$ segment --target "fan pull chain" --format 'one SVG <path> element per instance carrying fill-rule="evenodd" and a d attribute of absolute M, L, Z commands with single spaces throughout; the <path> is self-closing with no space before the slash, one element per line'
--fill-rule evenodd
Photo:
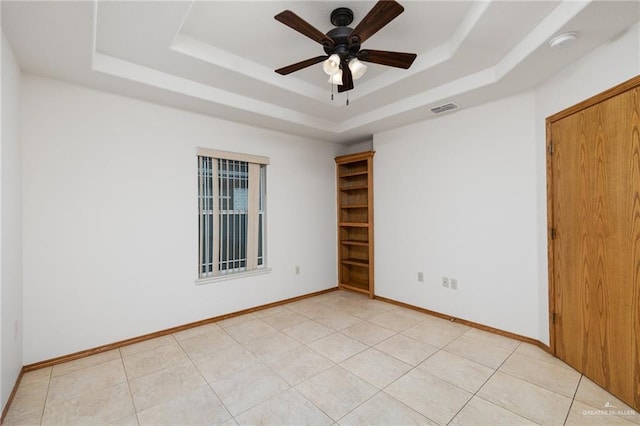
<path fill-rule="evenodd" d="M 331 84 L 331 101 L 335 100 L 334 99 L 334 86 L 335 85 Z"/>
<path fill-rule="evenodd" d="M 346 95 L 346 106 L 349 106 L 349 97 L 348 93 L 349 93 L 347 90 Z"/>

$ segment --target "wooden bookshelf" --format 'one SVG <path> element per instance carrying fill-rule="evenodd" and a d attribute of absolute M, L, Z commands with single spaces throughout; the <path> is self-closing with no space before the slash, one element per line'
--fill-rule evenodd
<path fill-rule="evenodd" d="M 374 151 L 336 157 L 337 186 L 338 257 L 338 284 L 340 288 L 365 293 L 372 299 L 374 295 L 374 274 L 373 213 L 373 161 Z"/>

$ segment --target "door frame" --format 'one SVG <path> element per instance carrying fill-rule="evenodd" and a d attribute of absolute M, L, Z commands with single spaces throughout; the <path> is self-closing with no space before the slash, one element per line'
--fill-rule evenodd
<path fill-rule="evenodd" d="M 548 314 L 549 326 L 549 348 L 551 354 L 556 355 L 556 332 L 555 321 L 556 307 L 555 301 L 556 287 L 554 276 L 553 227 L 554 222 L 553 213 L 553 161 L 553 150 L 551 128 L 552 123 L 560 120 L 618 95 L 634 88 L 640 87 L 640 75 L 639 75 L 628 80 L 561 111 L 546 118 L 546 167 L 547 189 L 547 234 L 548 294 L 549 310 Z"/>

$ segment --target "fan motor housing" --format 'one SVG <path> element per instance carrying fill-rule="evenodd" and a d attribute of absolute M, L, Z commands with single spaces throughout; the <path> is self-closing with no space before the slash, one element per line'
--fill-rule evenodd
<path fill-rule="evenodd" d="M 325 34 L 334 41 L 334 46 L 324 46 L 324 50 L 326 54 L 330 55 L 335 53 L 345 60 L 349 57 L 356 54 L 360 49 L 360 40 L 356 37 L 350 38 L 353 29 L 347 26 L 353 21 L 353 12 L 348 8 L 342 7 L 334 10 L 331 14 L 331 23 L 336 27 Z"/>

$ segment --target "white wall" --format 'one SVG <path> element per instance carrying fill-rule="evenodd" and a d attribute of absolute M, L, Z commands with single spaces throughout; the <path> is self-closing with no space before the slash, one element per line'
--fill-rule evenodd
<path fill-rule="evenodd" d="M 24 278 L 25 364 L 204 319 L 336 286 L 335 169 L 333 158 L 343 152 L 343 147 L 242 125 L 32 76 L 23 76 L 24 234 Z M 273 270 L 269 274 L 196 286 L 197 223 L 196 146 L 268 156 L 272 160 L 267 173 L 268 264 Z M 300 265 L 301 275 L 295 275 L 295 266 Z"/>
<path fill-rule="evenodd" d="M 535 175 L 535 160 L 533 123 L 534 103 L 532 94 L 523 94 L 374 136 L 374 145 L 376 152 L 374 170 L 375 205 L 376 293 L 382 296 L 523 335 L 537 335 L 536 234 Z M 458 290 L 445 289 L 440 283 L 443 276 L 458 279 Z M 424 284 L 417 281 L 417 272 L 424 272 Z"/>
<path fill-rule="evenodd" d="M 22 366 L 23 358 L 22 316 L 23 311 L 22 276 L 22 217 L 20 125 L 20 70 L 3 32 L 2 34 L 1 58 L 1 128 L 0 161 L 0 232 L 1 236 L 0 243 L 0 313 L 1 340 L 0 361 L 0 406 L 4 407 L 16 381 Z"/>
<path fill-rule="evenodd" d="M 375 169 L 376 294 L 525 336 L 549 343 L 548 318 L 545 117 L 581 101 L 640 73 L 640 26 L 636 25 L 616 40 L 598 49 L 532 90 L 470 109 L 374 135 Z M 458 278 L 459 289 L 455 291 L 442 288 L 442 276 Z M 418 271 L 425 273 L 425 283 L 417 283 Z"/>

